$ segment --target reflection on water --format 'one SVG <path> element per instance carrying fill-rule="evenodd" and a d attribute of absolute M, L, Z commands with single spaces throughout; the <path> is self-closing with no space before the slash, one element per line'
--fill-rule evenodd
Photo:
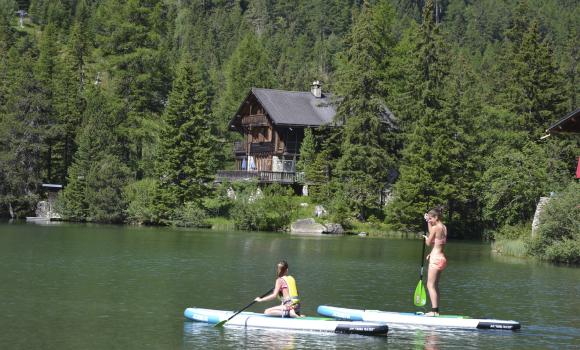
<path fill-rule="evenodd" d="M 425 335 L 425 340 L 424 349 L 427 350 L 438 350 L 439 348 L 439 338 L 437 333 L 433 331 L 430 332 L 426 334 Z"/>
<path fill-rule="evenodd" d="M 201 343 L 205 348 L 234 349 L 293 350 L 300 349 L 381 349 L 387 345 L 387 337 L 377 337 L 326 332 L 248 328 L 233 326 L 226 326 L 222 328 L 217 328 L 204 323 L 184 321 L 184 349 L 199 349 Z"/>
<path fill-rule="evenodd" d="M 480 331 L 476 330 L 438 329 L 427 327 L 420 329 L 415 329 L 411 327 L 396 325 L 391 325 L 388 337 L 379 337 L 322 332 L 247 328 L 235 326 L 227 326 L 223 328 L 217 328 L 204 323 L 183 321 L 183 349 L 188 350 L 199 349 L 201 344 L 208 349 L 254 349 L 277 350 L 318 349 L 402 349 L 429 350 L 440 350 L 452 348 L 461 349 L 477 349 L 490 348 L 490 344 L 497 344 L 503 339 L 510 349 L 518 348 L 527 349 L 527 345 L 513 346 L 525 335 L 520 331 L 516 332 L 496 330 Z"/>

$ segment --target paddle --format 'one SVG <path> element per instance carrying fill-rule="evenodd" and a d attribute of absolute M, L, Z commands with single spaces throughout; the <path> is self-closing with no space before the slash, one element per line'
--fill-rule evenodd
<path fill-rule="evenodd" d="M 424 264 L 424 256 L 426 243 L 426 239 L 424 237 L 423 240 L 423 244 L 422 248 L 421 261 L 420 278 L 415 290 L 414 295 L 414 305 L 417 306 L 424 306 L 426 303 L 426 294 L 424 286 L 422 281 Z"/>
<path fill-rule="evenodd" d="M 214 326 L 215 327 L 221 327 L 227 322 L 237 315 L 245 310 L 251 306 L 256 303 L 256 299 L 249 304 L 240 310 L 236 312 L 230 317 L 226 320 L 221 321 Z M 263 294 L 260 298 L 262 298 L 270 294 L 275 289 L 273 288 L 267 292 Z"/>

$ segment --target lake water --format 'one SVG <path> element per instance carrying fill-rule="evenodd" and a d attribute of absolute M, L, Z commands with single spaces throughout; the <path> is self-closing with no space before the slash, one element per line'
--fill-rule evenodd
<path fill-rule="evenodd" d="M 493 256 L 487 243 L 450 241 L 446 249 L 449 265 L 440 279 L 442 313 L 467 315 L 479 318 L 513 319 L 522 323 L 521 331 L 404 329 L 391 325 L 388 337 L 228 328 L 219 329 L 203 324 L 186 321 L 183 316 L 184 309 L 191 306 L 230 310 L 240 309 L 273 286 L 276 261 L 283 258 L 289 262 L 290 272 L 297 280 L 304 315 L 315 316 L 317 305 L 325 304 L 344 307 L 400 311 L 424 311 L 413 306 L 412 295 L 418 280 L 421 249 L 421 240 L 351 237 L 307 237 L 276 233 L 221 232 L 113 226 L 63 224 L 46 225 L 2 223 L 0 230 L 0 349 L 362 349 L 556 349 L 577 348 L 580 343 L 580 269 Z M 259 312 L 275 302 L 255 305 L 249 310 Z"/>

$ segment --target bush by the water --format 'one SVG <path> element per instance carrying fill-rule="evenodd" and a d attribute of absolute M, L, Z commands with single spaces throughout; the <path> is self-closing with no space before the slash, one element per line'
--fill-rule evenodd
<path fill-rule="evenodd" d="M 159 220 L 159 215 L 156 206 L 157 181 L 153 179 L 145 179 L 133 182 L 126 186 L 124 190 L 124 197 L 129 204 L 127 210 L 127 218 L 129 222 L 139 224 L 156 224 Z"/>
<path fill-rule="evenodd" d="M 209 228 L 211 225 L 208 221 L 208 216 L 205 210 L 201 206 L 194 202 L 186 202 L 182 207 L 178 208 L 175 212 L 175 218 L 169 222 L 171 225 L 179 227 Z"/>
<path fill-rule="evenodd" d="M 290 225 L 292 213 L 295 209 L 291 200 L 292 194 L 287 191 L 280 185 L 273 185 L 265 188 L 263 192 L 257 187 L 249 187 L 242 189 L 237 193 L 237 197 L 234 205 L 230 212 L 232 218 L 237 229 L 246 230 L 276 231 L 284 229 Z"/>
<path fill-rule="evenodd" d="M 573 264 L 580 264 L 580 183 L 573 182 L 565 189 L 554 196 L 550 200 L 546 205 L 540 217 L 540 223 L 536 236 L 527 242 L 528 251 L 533 255 L 545 260 L 562 263 Z"/>
<path fill-rule="evenodd" d="M 234 185 L 226 182 L 219 184 L 211 197 L 207 197 L 203 199 L 203 205 L 210 217 L 216 218 L 217 217 L 227 217 L 230 215 L 230 211 L 233 206 L 235 202 L 234 200 L 235 194 Z M 241 184 L 236 187 L 245 188 L 241 182 Z M 254 183 L 253 187 L 257 186 Z"/>
<path fill-rule="evenodd" d="M 531 232 L 531 228 L 529 224 L 519 224 L 515 225 L 505 225 L 496 231 L 493 232 L 493 239 L 498 240 L 514 240 L 523 239 L 529 236 Z"/>

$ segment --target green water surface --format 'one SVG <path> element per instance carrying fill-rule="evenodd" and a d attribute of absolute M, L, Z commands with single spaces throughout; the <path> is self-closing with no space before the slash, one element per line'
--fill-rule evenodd
<path fill-rule="evenodd" d="M 158 228 L 67 224 L 47 225 L 2 223 L 0 230 L 0 349 L 421 349 L 573 349 L 580 343 L 580 269 L 493 256 L 487 243 L 450 241 L 447 247 L 449 266 L 442 274 L 441 286 L 441 312 L 481 318 L 513 319 L 522 323 L 522 330 L 517 332 L 488 330 L 470 331 L 402 328 L 391 325 L 389 337 L 369 337 L 353 335 L 226 328 L 220 330 L 204 324 L 184 321 L 183 310 L 192 306 L 236 311 L 273 286 L 275 263 L 282 258 L 289 262 L 291 274 L 296 277 L 302 301 L 302 312 L 309 316 L 316 316 L 316 306 L 323 304 L 345 307 L 411 312 L 424 310 L 413 307 L 412 295 L 418 280 L 421 245 L 420 240 L 333 236 L 313 237 L 274 233 L 199 231 Z M 275 303 L 261 303 L 248 310 L 259 312 Z"/>

